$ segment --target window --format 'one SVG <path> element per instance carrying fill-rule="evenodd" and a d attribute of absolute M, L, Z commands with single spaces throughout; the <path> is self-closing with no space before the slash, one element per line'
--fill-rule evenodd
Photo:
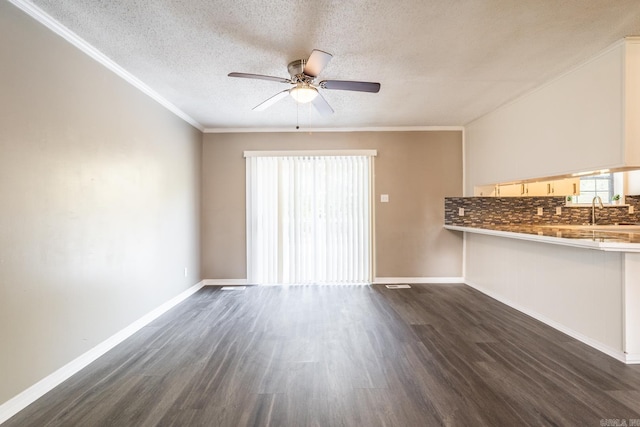
<path fill-rule="evenodd" d="M 599 195 L 603 203 L 610 203 L 611 199 L 615 193 L 614 192 L 614 181 L 612 173 L 603 174 L 581 177 L 580 180 L 580 194 L 576 196 L 575 203 L 591 204 L 594 197 Z"/>
<path fill-rule="evenodd" d="M 264 156 L 245 153 L 247 160 L 247 265 L 249 282 L 258 284 L 277 283 L 361 283 L 371 281 L 372 260 L 371 216 L 371 156 L 353 155 L 336 156 L 326 155 Z"/>
<path fill-rule="evenodd" d="M 596 175 L 584 176 L 580 178 L 580 194 L 573 197 L 573 203 L 578 204 L 591 204 L 596 195 L 602 199 L 603 204 L 612 204 L 612 198 L 616 195 L 622 196 L 625 192 L 626 172 L 616 172 L 614 173 L 605 173 Z"/>

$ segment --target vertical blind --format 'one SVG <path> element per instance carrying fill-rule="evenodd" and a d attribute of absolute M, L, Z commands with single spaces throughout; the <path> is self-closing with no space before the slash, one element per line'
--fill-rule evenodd
<path fill-rule="evenodd" d="M 264 284 L 275 283 L 356 283 L 369 282 L 372 276 L 371 201 L 371 157 L 358 155 L 321 156 L 247 156 L 247 251 L 248 279 L 250 283 Z"/>

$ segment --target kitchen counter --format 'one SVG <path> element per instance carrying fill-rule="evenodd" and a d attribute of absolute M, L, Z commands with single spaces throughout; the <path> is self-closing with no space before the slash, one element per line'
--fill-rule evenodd
<path fill-rule="evenodd" d="M 535 225 L 513 224 L 514 225 L 468 226 L 444 225 L 445 229 L 523 240 L 606 251 L 627 252 L 640 252 L 640 226 L 579 226 L 557 225 Z"/>

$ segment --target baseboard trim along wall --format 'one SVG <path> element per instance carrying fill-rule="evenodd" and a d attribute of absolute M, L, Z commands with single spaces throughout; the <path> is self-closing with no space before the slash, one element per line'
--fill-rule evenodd
<path fill-rule="evenodd" d="M 247 279 L 203 279 L 204 286 L 243 286 L 248 285 Z"/>
<path fill-rule="evenodd" d="M 625 354 L 625 363 L 628 364 L 640 364 L 640 354 Z"/>
<path fill-rule="evenodd" d="M 196 292 L 204 286 L 203 280 L 158 307 L 83 354 L 36 383 L 11 399 L 0 405 L 0 425 L 23 409 L 103 355 L 111 349 L 178 304 Z"/>
<path fill-rule="evenodd" d="M 373 284 L 458 284 L 465 283 L 463 277 L 376 277 L 372 283 Z M 246 279 L 203 279 L 204 286 L 240 286 L 249 285 Z"/>
<path fill-rule="evenodd" d="M 460 284 L 465 283 L 463 277 L 376 277 L 372 283 L 373 284 Z"/>
<path fill-rule="evenodd" d="M 532 310 L 526 308 L 502 297 L 477 285 L 467 281 L 466 284 L 484 294 L 541 322 L 561 332 L 566 334 L 579 341 L 626 364 L 640 363 L 640 355 L 630 355 L 626 354 L 620 350 L 615 349 L 588 337 L 540 314 Z"/>

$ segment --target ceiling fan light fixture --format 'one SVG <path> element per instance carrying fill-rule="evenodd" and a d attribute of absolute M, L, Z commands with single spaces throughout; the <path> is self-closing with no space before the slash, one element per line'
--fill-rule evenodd
<path fill-rule="evenodd" d="M 312 101 L 317 97 L 318 93 L 317 89 L 307 84 L 303 83 L 300 83 L 290 90 L 290 95 L 299 103 L 308 103 Z"/>
<path fill-rule="evenodd" d="M 376 93 L 380 91 L 380 83 L 372 82 L 337 80 L 324 80 L 314 84 L 317 77 L 327 65 L 333 56 L 329 53 L 314 49 L 307 60 L 301 59 L 290 62 L 287 69 L 291 77 L 290 79 L 272 76 L 237 72 L 228 73 L 228 77 L 255 79 L 273 81 L 286 84 L 291 86 L 269 98 L 251 110 L 262 111 L 289 95 L 293 98 L 295 102 L 300 104 L 311 103 L 320 115 L 327 115 L 335 113 L 323 96 L 319 96 L 319 89 L 326 90 L 337 90 Z"/>

